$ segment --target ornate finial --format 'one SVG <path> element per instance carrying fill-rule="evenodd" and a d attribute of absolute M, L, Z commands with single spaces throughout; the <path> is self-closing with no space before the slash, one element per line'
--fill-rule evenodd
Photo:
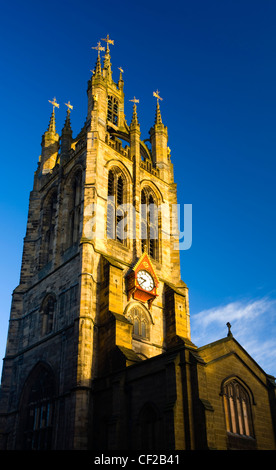
<path fill-rule="evenodd" d="M 123 81 L 123 79 L 122 75 L 124 72 L 124 70 L 120 67 L 118 67 L 118 68 L 120 72 L 120 76 L 119 81 Z"/>
<path fill-rule="evenodd" d="M 69 103 L 63 103 L 67 106 L 68 110 L 68 111 L 73 109 L 73 107 L 70 103 L 70 101 L 67 102 Z"/>
<path fill-rule="evenodd" d="M 109 44 L 115 45 L 114 44 L 114 40 L 112 40 L 109 38 L 109 34 L 108 33 L 106 38 L 101 38 L 101 40 L 105 41 L 107 44 L 107 48 L 109 48 Z"/>
<path fill-rule="evenodd" d="M 53 112 L 55 108 L 55 107 L 59 108 L 59 104 L 57 102 L 55 96 L 53 100 L 54 101 L 48 100 L 50 104 L 51 103 L 53 106 Z"/>
<path fill-rule="evenodd" d="M 104 78 L 105 78 L 109 81 L 113 80 L 112 79 L 112 75 L 111 68 L 109 44 L 115 45 L 114 44 L 114 40 L 112 40 L 108 37 L 110 36 L 108 34 L 107 37 L 101 39 L 107 43 L 104 60 L 104 68 L 103 72 Z"/>
<path fill-rule="evenodd" d="M 160 97 L 158 89 L 156 92 L 153 92 L 153 96 L 157 98 L 156 112 L 155 123 L 158 124 L 162 124 L 161 112 L 160 111 L 159 100 L 164 100 Z"/>
<path fill-rule="evenodd" d="M 157 104 L 159 99 L 160 100 L 162 101 L 164 99 L 160 97 L 158 89 L 156 92 L 153 92 L 153 96 L 157 98 Z"/>
<path fill-rule="evenodd" d="M 104 47 L 101 46 L 101 42 L 99 41 L 98 40 L 97 46 L 91 48 L 97 50 L 98 52 L 97 60 L 95 68 L 95 70 L 91 72 L 94 76 L 95 74 L 97 75 L 101 74 L 101 64 L 100 51 L 104 51 Z"/>
<path fill-rule="evenodd" d="M 64 103 L 67 107 L 67 113 L 65 122 L 64 126 L 62 130 L 62 134 L 63 136 L 67 134 L 72 134 L 70 119 L 70 114 L 73 107 L 70 102 L 69 100 L 68 103 Z"/>
<path fill-rule="evenodd" d="M 137 114 L 137 108 L 136 104 L 139 103 L 139 99 L 134 98 L 128 101 L 133 102 L 133 114 L 131 124 L 131 128 L 139 126 Z"/>
<path fill-rule="evenodd" d="M 48 131 L 54 133 L 56 132 L 55 121 L 55 107 L 59 108 L 59 104 L 57 102 L 55 97 L 53 100 L 54 101 L 48 100 L 53 106 L 53 109 L 50 120 L 48 127 Z"/>
<path fill-rule="evenodd" d="M 227 336 L 230 337 L 228 336 L 232 336 L 231 328 L 231 324 L 228 322 L 227 321 L 226 325 L 228 328 L 228 332 Z"/>
<path fill-rule="evenodd" d="M 91 48 L 97 50 L 98 52 L 98 57 L 100 57 L 100 51 L 104 51 L 104 47 L 101 46 L 101 42 L 99 41 L 98 40 L 97 46 Z"/>
<path fill-rule="evenodd" d="M 73 107 L 70 103 L 70 101 L 67 102 L 69 103 L 64 103 L 67 107 L 67 114 L 65 123 L 64 127 L 63 132 L 64 133 L 69 130 L 70 133 L 71 131 L 70 114 Z"/>

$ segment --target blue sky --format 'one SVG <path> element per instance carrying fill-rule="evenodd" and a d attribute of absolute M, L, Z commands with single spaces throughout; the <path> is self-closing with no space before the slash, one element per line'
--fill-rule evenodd
<path fill-rule="evenodd" d="M 108 33 L 115 43 L 110 49 L 114 81 L 119 78 L 118 66 L 124 68 L 126 122 L 131 121 L 132 103 L 128 101 L 134 97 L 139 98 L 138 113 L 143 139 L 148 138 L 148 132 L 154 121 L 155 103 L 152 93 L 158 89 L 162 98 L 161 107 L 163 122 L 168 126 L 169 142 L 178 190 L 178 203 L 193 206 L 192 247 L 181 253 L 182 278 L 189 286 L 192 339 L 199 347 L 227 335 L 226 321 L 231 322 L 233 335 L 268 374 L 276 375 L 276 328 L 275 247 L 276 223 L 275 219 L 276 97 L 276 36 L 275 32 L 276 4 L 273 0 L 201 0 L 130 2 L 53 0 L 45 1 L 16 0 L 1 6 L 0 37 L 2 46 L 0 66 L 1 86 L 1 180 L 0 197 L 2 228 L 0 233 L 1 265 L 1 303 L 0 356 L 4 357 L 12 290 L 18 285 L 29 198 L 40 150 L 41 137 L 48 125 L 51 109 L 48 101 L 56 97 L 61 106 L 56 113 L 57 129 L 60 133 L 67 113 L 64 103 L 70 100 L 74 107 L 71 117 L 74 136 L 79 132 L 86 118 L 86 87 L 96 60 L 96 52 L 90 48 Z"/>

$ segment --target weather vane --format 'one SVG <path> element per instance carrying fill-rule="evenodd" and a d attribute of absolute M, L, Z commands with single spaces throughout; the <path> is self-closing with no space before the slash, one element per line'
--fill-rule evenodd
<path fill-rule="evenodd" d="M 134 95 L 134 98 L 128 101 L 134 102 L 132 103 L 136 104 L 134 103 L 139 103 L 139 99 L 136 99 Z"/>
<path fill-rule="evenodd" d="M 53 100 L 54 101 L 48 100 L 50 104 L 51 103 L 53 106 L 53 112 L 55 107 L 59 108 L 59 104 L 57 102 L 55 97 Z"/>
<path fill-rule="evenodd" d="M 109 33 L 106 38 L 101 38 L 101 40 L 105 41 L 107 43 L 107 47 L 109 43 L 110 44 L 114 45 L 114 40 L 111 40 L 109 37 Z"/>
<path fill-rule="evenodd" d="M 67 102 L 69 103 L 63 103 L 67 106 L 68 110 L 72 110 L 73 108 L 73 107 L 70 103 L 70 101 Z"/>
<path fill-rule="evenodd" d="M 157 101 L 160 100 L 162 101 L 164 99 L 160 97 L 158 89 L 156 92 L 153 92 L 153 96 L 157 98 Z"/>
<path fill-rule="evenodd" d="M 124 70 L 120 67 L 118 67 L 119 71 L 122 73 L 124 73 Z"/>
<path fill-rule="evenodd" d="M 97 46 L 93 47 L 90 48 L 94 49 L 98 51 L 98 56 L 100 56 L 100 51 L 104 51 L 104 47 L 101 46 L 101 42 L 99 41 L 98 40 Z"/>

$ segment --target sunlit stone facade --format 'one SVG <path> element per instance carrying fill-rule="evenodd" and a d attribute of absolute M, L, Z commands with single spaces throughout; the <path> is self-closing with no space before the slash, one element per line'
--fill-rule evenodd
<path fill-rule="evenodd" d="M 156 112 L 146 140 L 141 140 L 138 100 L 134 99 L 132 121 L 127 124 L 124 112 L 124 82 L 121 70 L 117 82 L 113 81 L 110 58 L 111 40 L 107 37 L 103 61 L 99 44 L 96 65 L 87 87 L 88 104 L 85 125 L 77 136 L 73 137 L 70 119 L 71 108 L 69 102 L 65 123 L 60 135 L 56 132 L 55 113 L 55 100 L 48 128 L 42 138 L 42 149 L 30 196 L 28 220 L 23 252 L 20 282 L 13 293 L 6 353 L 3 368 L 0 409 L 0 443 L 2 449 L 143 449 L 158 450 L 247 448 L 252 449 L 275 449 L 275 380 L 264 372 L 230 334 L 214 343 L 198 349 L 191 340 L 188 289 L 181 277 L 177 227 L 173 209 L 177 199 L 167 128 L 162 122 L 159 93 L 155 92 Z"/>

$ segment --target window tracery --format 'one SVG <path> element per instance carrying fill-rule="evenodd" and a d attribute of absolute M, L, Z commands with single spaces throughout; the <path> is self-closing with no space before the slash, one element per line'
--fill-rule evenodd
<path fill-rule="evenodd" d="M 22 442 L 23 448 L 27 450 L 50 450 L 52 445 L 52 441 L 54 414 L 54 406 L 55 386 L 52 372 L 42 364 L 38 364 L 30 375 L 23 390 L 20 413 L 21 415 L 21 434 L 19 438 Z"/>
<path fill-rule="evenodd" d="M 129 309 L 126 316 L 130 320 L 133 325 L 133 337 L 138 339 L 142 339 L 149 340 L 150 338 L 150 323 L 144 310 L 141 306 L 137 305 L 135 305 Z"/>
<path fill-rule="evenodd" d="M 248 393 L 244 387 L 236 380 L 234 379 L 224 385 L 223 390 L 224 407 L 225 411 L 226 425 L 227 431 L 234 434 L 242 436 L 247 436 L 254 437 L 253 428 L 251 408 L 250 398 Z"/>

